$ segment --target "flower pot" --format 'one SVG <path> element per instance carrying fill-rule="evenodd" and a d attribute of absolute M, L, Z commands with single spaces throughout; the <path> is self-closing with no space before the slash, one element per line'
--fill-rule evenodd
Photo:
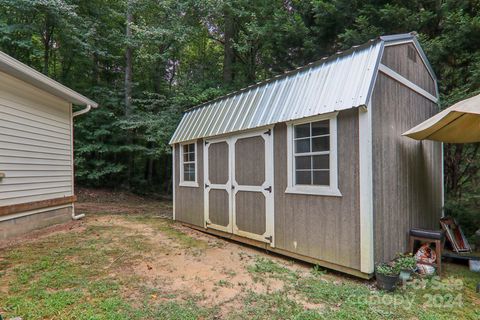
<path fill-rule="evenodd" d="M 379 289 L 391 292 L 395 290 L 399 279 L 399 275 L 389 275 L 381 274 L 376 272 L 376 280 L 377 286 Z"/>
<path fill-rule="evenodd" d="M 403 282 L 405 282 L 411 279 L 412 270 L 406 269 L 405 270 L 401 270 L 399 275 L 399 279 Z"/>

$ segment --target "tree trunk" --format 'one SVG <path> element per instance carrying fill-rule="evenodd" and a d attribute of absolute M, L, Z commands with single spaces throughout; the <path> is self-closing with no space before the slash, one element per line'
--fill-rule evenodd
<path fill-rule="evenodd" d="M 44 61 L 43 69 L 43 73 L 48 76 L 49 74 L 49 63 L 50 55 L 51 43 L 54 30 L 54 26 L 52 23 L 50 16 L 46 13 L 45 19 L 45 23 L 42 38 L 44 48 L 44 52 L 43 63 Z"/>
<path fill-rule="evenodd" d="M 234 23 L 232 15 L 231 10 L 227 5 L 224 9 L 224 50 L 223 73 L 223 78 L 224 84 L 228 85 L 232 83 L 233 79 L 233 74 L 234 52 L 233 46 L 234 32 Z"/>
<path fill-rule="evenodd" d="M 132 35 L 131 24 L 133 23 L 132 0 L 127 0 L 126 25 L 126 37 L 125 60 L 125 77 L 124 88 L 125 92 L 124 113 L 127 118 L 131 115 L 132 107 L 132 77 L 133 69 L 132 52 L 133 50 L 131 46 Z M 127 161 L 127 176 L 126 187 L 130 189 L 132 177 L 133 173 L 134 159 L 132 152 L 128 152 Z M 131 146 L 133 141 L 131 132 L 127 132 L 126 143 Z"/>
<path fill-rule="evenodd" d="M 130 0 L 127 2 L 126 25 L 126 39 L 125 62 L 125 115 L 128 116 L 130 115 L 132 106 L 132 75 L 133 71 L 132 60 L 132 49 L 131 44 L 132 34 L 131 25 L 133 21 L 132 5 Z"/>

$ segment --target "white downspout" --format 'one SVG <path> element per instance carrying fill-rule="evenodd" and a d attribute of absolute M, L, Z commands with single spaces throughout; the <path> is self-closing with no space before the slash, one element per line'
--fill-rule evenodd
<path fill-rule="evenodd" d="M 72 122 L 74 118 L 89 112 L 91 109 L 92 108 L 91 105 L 87 105 L 86 108 L 83 109 L 72 114 Z M 72 205 L 72 214 L 71 216 L 73 220 L 77 220 L 81 219 L 85 217 L 85 214 L 76 215 L 75 212 L 75 207 L 73 203 Z M 72 131 L 73 129 L 73 124 L 72 126 Z"/>
<path fill-rule="evenodd" d="M 85 217 L 85 214 L 76 215 L 75 212 L 75 207 L 72 203 L 72 214 L 71 216 L 73 220 L 77 220 L 81 219 Z"/>
<path fill-rule="evenodd" d="M 79 111 L 73 113 L 72 116 L 73 118 L 81 115 L 86 113 L 90 111 L 92 107 L 90 106 L 92 105 L 87 105 L 86 108 Z"/>

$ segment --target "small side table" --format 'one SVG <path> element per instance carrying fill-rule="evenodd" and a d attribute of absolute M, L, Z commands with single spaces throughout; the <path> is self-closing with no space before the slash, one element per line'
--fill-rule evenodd
<path fill-rule="evenodd" d="M 435 243 L 436 262 L 431 264 L 425 263 L 426 264 L 431 265 L 437 268 L 439 276 L 441 274 L 441 270 L 442 250 L 444 245 L 445 235 L 444 230 L 431 230 L 419 229 L 415 228 L 410 230 L 409 234 L 410 252 L 414 253 L 415 241 L 419 241 L 422 243 Z"/>

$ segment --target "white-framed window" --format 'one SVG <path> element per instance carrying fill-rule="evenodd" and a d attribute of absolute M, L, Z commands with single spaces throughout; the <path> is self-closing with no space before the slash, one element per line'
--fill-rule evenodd
<path fill-rule="evenodd" d="M 288 185 L 285 192 L 290 193 L 309 194 L 331 196 L 341 196 L 338 186 L 337 165 L 337 113 L 332 114 L 322 115 L 288 123 L 287 135 L 288 169 Z"/>
<path fill-rule="evenodd" d="M 198 187 L 197 172 L 197 150 L 196 141 L 194 142 L 184 143 L 180 145 L 180 186 L 193 187 Z"/>

